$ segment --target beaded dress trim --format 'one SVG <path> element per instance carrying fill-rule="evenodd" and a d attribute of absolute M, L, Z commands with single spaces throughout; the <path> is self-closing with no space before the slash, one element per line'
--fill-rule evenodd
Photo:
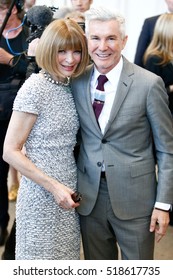
<path fill-rule="evenodd" d="M 70 77 L 66 77 L 67 81 L 66 82 L 62 82 L 57 80 L 54 80 L 49 73 L 43 70 L 41 70 L 40 73 L 42 73 L 44 75 L 45 79 L 52 83 L 53 84 L 61 85 L 65 86 L 69 86 L 70 82 Z"/>

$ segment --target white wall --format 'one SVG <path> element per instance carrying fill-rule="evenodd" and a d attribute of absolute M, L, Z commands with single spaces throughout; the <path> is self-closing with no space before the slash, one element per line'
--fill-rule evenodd
<path fill-rule="evenodd" d="M 120 11 L 124 16 L 126 20 L 126 28 L 128 37 L 128 41 L 126 47 L 124 51 L 124 55 L 131 61 L 133 62 L 136 49 L 137 42 L 142 26 L 144 19 L 147 17 L 155 15 L 162 13 L 166 10 L 166 5 L 164 0 L 93 0 L 93 6 L 104 6 L 111 9 L 115 9 Z M 58 7 L 67 6 L 71 6 L 71 0 L 45 0 L 47 1 L 40 0 L 36 0 L 36 5 L 44 5 L 51 6 Z"/>

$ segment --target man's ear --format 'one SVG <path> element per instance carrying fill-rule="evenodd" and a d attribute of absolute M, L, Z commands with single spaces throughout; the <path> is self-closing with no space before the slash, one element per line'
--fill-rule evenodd
<path fill-rule="evenodd" d="M 123 50 L 125 48 L 128 38 L 128 36 L 126 35 L 123 40 Z"/>

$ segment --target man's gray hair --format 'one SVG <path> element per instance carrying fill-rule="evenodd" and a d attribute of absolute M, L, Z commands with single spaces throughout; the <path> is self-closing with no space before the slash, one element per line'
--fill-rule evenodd
<path fill-rule="evenodd" d="M 87 11 L 85 13 L 85 32 L 87 37 L 88 37 L 89 31 L 89 26 L 90 22 L 94 20 L 103 21 L 115 20 L 119 23 L 121 35 L 122 35 L 122 39 L 126 36 L 125 25 L 125 19 L 120 13 L 116 11 L 112 11 L 103 7 L 99 7 L 95 8 L 91 8 Z"/>

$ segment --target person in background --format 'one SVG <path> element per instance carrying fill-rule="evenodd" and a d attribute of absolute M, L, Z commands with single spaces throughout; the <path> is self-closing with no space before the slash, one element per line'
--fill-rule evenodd
<path fill-rule="evenodd" d="M 143 62 L 143 57 L 146 50 L 151 41 L 153 34 L 155 25 L 157 20 L 160 16 L 161 15 L 159 15 L 145 19 L 140 35 L 138 41 L 135 55 L 134 62 L 136 64 L 142 67 L 144 67 Z M 165 0 L 166 3 L 168 8 L 168 13 L 173 13 L 173 0 Z"/>
<path fill-rule="evenodd" d="M 5 139 L 3 158 L 21 173 L 21 178 L 16 207 L 16 260 L 27 260 L 39 259 L 50 260 L 74 260 L 80 258 L 80 229 L 78 213 L 75 208 L 79 206 L 79 201 L 75 196 L 77 179 L 76 166 L 73 151 L 74 146 L 76 142 L 76 134 L 79 126 L 78 117 L 75 107 L 70 85 L 70 77 L 80 75 L 84 70 L 88 62 L 88 57 L 86 41 L 84 36 L 82 30 L 75 21 L 63 20 L 55 20 L 48 25 L 44 31 L 38 43 L 36 51 L 36 61 L 38 65 L 42 70 L 38 74 L 33 73 L 25 82 L 19 91 L 14 102 L 13 111 Z M 23 145 L 25 148 L 25 154 L 21 153 Z"/>
<path fill-rule="evenodd" d="M 74 20 L 75 21 L 80 25 L 84 32 L 85 32 L 85 18 L 84 13 L 83 13 L 76 11 L 72 11 L 74 12 L 68 13 L 65 17 L 65 18 Z"/>
<path fill-rule="evenodd" d="M 34 4 L 35 6 L 36 0 L 25 0 L 24 7 L 25 12 L 27 12 Z"/>
<path fill-rule="evenodd" d="M 125 30 L 125 18 L 119 14 L 101 7 L 96 9 L 92 8 L 85 13 L 86 36 L 88 43 L 88 49 L 93 62 L 81 76 L 73 80 L 72 89 L 79 118 L 81 133 L 81 145 L 77 164 L 78 168 L 78 190 L 83 194 L 83 198 L 78 209 L 80 216 L 82 237 L 85 260 L 111 260 L 118 259 L 118 243 L 121 253 L 121 259 L 126 260 L 153 260 L 155 238 L 158 243 L 166 233 L 169 222 L 169 212 L 173 199 L 173 140 L 172 117 L 168 105 L 168 98 L 163 81 L 160 77 L 128 61 L 121 53 L 127 43 L 127 36 Z M 158 182 L 156 178 L 155 157 L 153 149 L 153 140 L 154 138 L 158 169 Z"/>
<path fill-rule="evenodd" d="M 9 201 L 16 201 L 19 185 L 19 179 L 20 175 L 18 173 L 16 169 L 15 169 L 11 166 L 9 167 L 8 178 L 8 186 L 9 184 L 8 197 Z"/>
<path fill-rule="evenodd" d="M 153 37 L 145 53 L 144 54 L 144 60 L 143 58 L 144 67 L 148 70 L 158 75 L 162 78 L 165 83 L 165 87 L 166 87 L 169 98 L 169 105 L 172 115 L 173 113 L 173 15 L 172 13 L 168 13 L 160 16 L 156 23 L 154 31 Z"/>
<path fill-rule="evenodd" d="M 69 19 L 73 19 L 77 22 L 80 23 L 80 22 L 84 23 L 85 22 L 85 18 L 84 13 L 82 13 L 77 11 L 73 11 L 71 12 L 66 14 L 65 17 L 65 18 Z"/>
<path fill-rule="evenodd" d="M 65 18 L 65 17 L 67 14 L 72 12 L 72 9 L 70 7 L 66 6 L 59 8 L 58 10 L 54 12 L 53 17 L 55 19 L 60 19 Z"/>
<path fill-rule="evenodd" d="M 71 5 L 72 3 L 73 10 L 78 11 L 83 13 L 88 10 L 89 10 L 91 5 L 93 2 L 93 0 L 71 0 Z"/>
<path fill-rule="evenodd" d="M 4 30 L 2 30 L 2 35 L 0 39 L 0 96 L 3 97 L 3 100 L 8 108 L 4 107 L 4 102 L 2 105 L 2 99 L 0 99 L 0 165 L 0 246 L 4 245 L 6 239 L 8 234 L 7 229 L 9 220 L 8 205 L 8 190 L 7 181 L 9 169 L 9 165 L 2 159 L 3 147 L 4 141 L 12 110 L 12 99 L 10 102 L 4 99 L 8 90 L 13 90 L 13 93 L 16 94 L 21 85 L 24 81 L 28 64 L 24 56 L 17 53 L 22 53 L 26 50 L 28 45 L 26 40 L 29 35 L 28 27 L 20 25 L 23 20 L 24 12 L 22 4 L 22 0 L 20 3 L 16 3 L 12 9 L 11 13 L 5 26 Z M 6 16 L 9 8 L 13 0 L 0 0 L 0 25 L 2 26 Z M 15 178 L 11 177 L 11 184 L 18 187 L 18 182 L 15 182 Z M 11 185 L 9 188 L 11 189 Z"/>
<path fill-rule="evenodd" d="M 19 176 L 20 176 L 17 171 L 18 170 L 16 170 L 11 166 L 10 165 L 8 176 L 9 180 L 11 183 L 9 187 L 8 196 L 9 201 L 14 201 L 16 200 L 19 186 Z M 34 5 L 36 1 L 34 0 L 25 0 L 24 3 L 24 7 L 23 7 L 26 13 L 33 5 Z M 22 4 L 22 1 L 21 2 Z"/>

